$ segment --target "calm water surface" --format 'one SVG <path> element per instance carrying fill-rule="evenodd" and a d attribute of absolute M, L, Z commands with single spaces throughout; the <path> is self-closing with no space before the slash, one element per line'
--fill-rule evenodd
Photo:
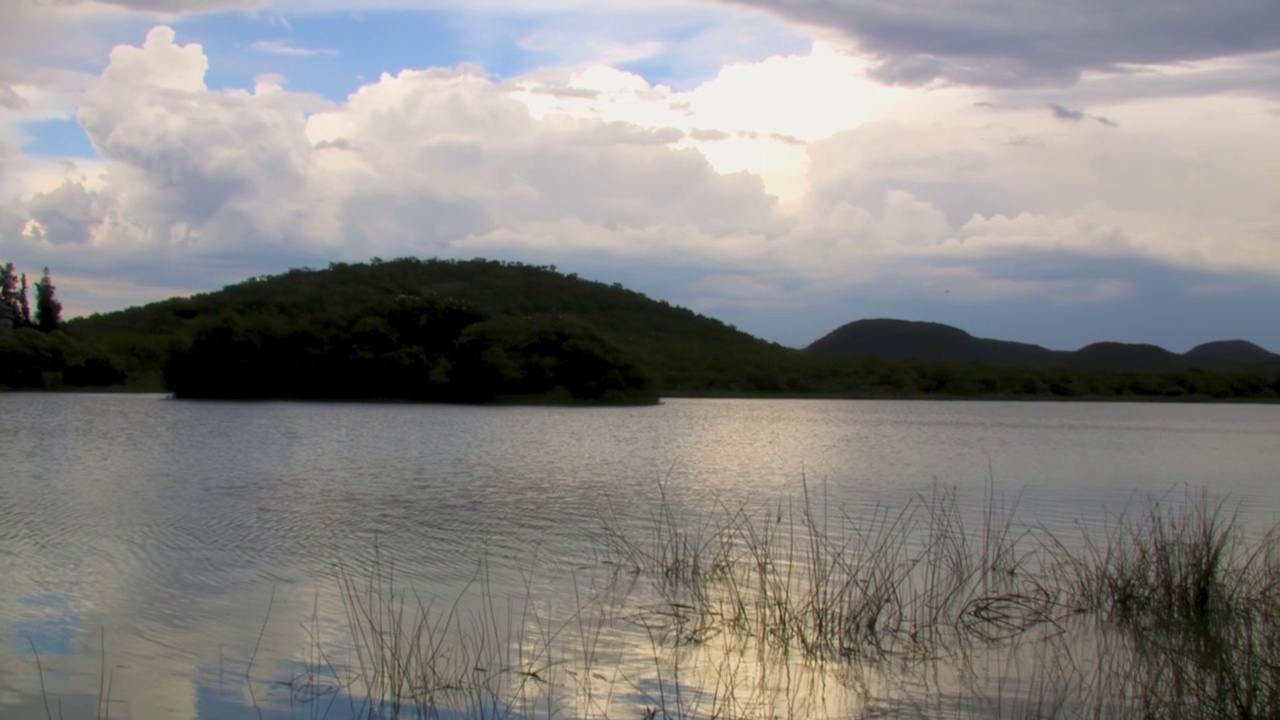
<path fill-rule="evenodd" d="M 302 698 L 296 687 L 298 674 L 336 661 L 351 646 L 337 572 L 364 579 L 381 567 L 425 602 L 445 603 L 481 585 L 491 605 L 533 628 L 553 625 L 598 569 L 602 517 L 640 527 L 664 491 L 670 504 L 691 523 L 722 508 L 799 502 L 804 484 L 828 512 L 856 513 L 903 504 L 937 484 L 957 487 L 963 507 L 980 513 L 986 488 L 1005 499 L 1020 495 L 1018 516 L 1063 532 L 1147 496 L 1182 497 L 1187 488 L 1227 496 L 1250 528 L 1270 527 L 1280 516 L 1280 406 L 930 402 L 670 400 L 657 407 L 607 409 L 485 408 L 402 405 L 180 402 L 153 396 L 0 394 L 0 717 L 45 717 L 45 698 L 62 705 L 65 717 L 94 717 L 101 677 L 110 678 L 111 717 L 231 720 L 266 717 L 340 717 L 339 709 Z M 656 680 L 637 670 L 625 682 L 641 711 Z M 626 638 L 601 643 L 625 655 Z M 557 707 L 550 714 L 588 712 Z"/>

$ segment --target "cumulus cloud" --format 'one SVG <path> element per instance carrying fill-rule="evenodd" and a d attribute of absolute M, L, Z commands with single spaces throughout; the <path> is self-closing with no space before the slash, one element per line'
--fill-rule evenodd
<path fill-rule="evenodd" d="M 243 253 L 243 264 L 236 273 L 250 270 L 255 252 L 356 255 L 443 252 L 452 242 L 531 224 L 580 223 L 604 236 L 663 225 L 696 228 L 712 236 L 767 231 L 779 221 L 759 178 L 745 174 L 720 175 L 696 151 L 670 147 L 685 137 L 680 130 L 560 116 L 535 119 L 527 107 L 474 68 L 400 72 L 364 86 L 338 107 L 267 84 L 249 91 L 210 91 L 202 80 L 208 63 L 200 45 L 176 43 L 172 29 L 153 29 L 141 47 L 116 47 L 99 80 L 87 91 L 76 115 L 104 161 L 105 185 L 96 196 L 72 182 L 35 196 L 26 204 L 32 225 L 24 239 L 51 243 L 92 241 L 99 252 L 165 258 L 177 250 L 195 256 Z"/>
<path fill-rule="evenodd" d="M 66 181 L 63 185 L 51 191 L 37 194 L 29 202 L 31 221 L 26 231 L 41 240 L 55 245 L 64 244 L 87 244 L 91 239 L 90 231 L 99 221 L 101 210 L 95 207 L 97 198 L 83 185 Z"/>
<path fill-rule="evenodd" d="M 879 59 L 872 73 L 890 83 L 923 84 L 937 80 L 1000 86 L 1023 86 L 1049 82 L 1070 84 L 1088 70 L 1113 68 L 1121 64 L 1145 65 L 1209 59 L 1280 50 L 1280 13 L 1272 0 L 1227 0 L 1211 3 L 1195 0 L 1140 0 L 1118 3 L 1107 0 L 1027 0 L 997 7 L 975 0 L 721 0 L 768 10 L 794 20 L 836 30 Z"/>
<path fill-rule="evenodd" d="M 797 307 L 858 293 L 903 299 L 916 291 L 970 304 L 1032 297 L 1060 303 L 1119 302 L 1131 296 L 1137 281 L 1123 274 L 1043 276 L 1018 259 L 1053 255 L 1117 263 L 1137 259 L 1163 267 L 1280 275 L 1280 207 L 1269 179 L 1280 156 L 1270 139 L 1280 127 L 1265 97 L 1148 98 L 1132 103 L 1086 100 L 1092 79 L 1062 97 L 949 87 L 924 93 L 879 85 L 867 76 L 868 62 L 819 43 L 811 52 L 730 65 L 702 84 L 682 91 L 607 65 L 548 70 L 497 83 L 476 66 L 386 73 L 337 102 L 283 89 L 279 79 L 263 75 L 252 89 L 211 89 L 204 80 L 209 61 L 203 49 L 159 26 L 138 46 L 118 46 L 80 100 L 76 116 L 102 158 L 90 169 L 22 168 L 17 192 L 0 201 L 0 243 L 9 255 L 56 266 L 73 276 L 128 277 L 169 287 L 205 287 L 291 266 L 400 255 L 495 256 L 606 270 L 642 289 L 705 308 Z"/>

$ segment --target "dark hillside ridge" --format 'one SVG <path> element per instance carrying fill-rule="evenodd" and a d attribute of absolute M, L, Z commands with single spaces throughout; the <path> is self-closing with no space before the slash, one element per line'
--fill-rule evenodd
<path fill-rule="evenodd" d="M 1183 359 L 1176 354 L 1154 345 L 1105 341 L 1090 344 L 1074 352 L 1064 354 L 1068 367 L 1096 369 L 1134 369 L 1164 371 L 1182 369 Z"/>
<path fill-rule="evenodd" d="M 1251 342 L 1240 340 L 1229 340 L 1205 343 L 1197 346 L 1186 352 L 1183 357 L 1194 363 L 1211 367 L 1234 366 L 1274 363 L 1280 355 L 1274 354 Z"/>
<path fill-rule="evenodd" d="M 1280 356 L 1245 340 L 1229 340 L 1202 344 L 1181 355 L 1154 345 L 1113 342 L 1092 343 L 1076 351 L 1058 351 L 1031 344 L 975 337 L 958 328 L 939 323 L 886 319 L 863 319 L 843 325 L 808 346 L 808 352 L 837 356 L 856 356 L 894 360 L 916 360 L 925 362 L 974 363 L 1002 367 L 1053 368 L 1166 372 L 1195 369 L 1216 370 L 1272 370 L 1280 368 Z"/>
<path fill-rule="evenodd" d="M 70 321 L 53 333 L 24 329 L 0 336 L 0 389 L 56 389 L 90 387 L 169 392 L 188 398 L 394 399 L 439 402 L 648 403 L 662 396 L 1177 400 L 1274 402 L 1280 399 L 1280 358 L 1245 342 L 1214 343 L 1189 352 L 1198 370 L 1167 369 L 1189 360 L 1150 347 L 1103 343 L 1072 354 L 1028 344 L 982 339 L 947 325 L 886 320 L 852 322 L 804 351 L 750 336 L 725 323 L 609 283 L 591 281 L 544 266 L 491 260 L 375 259 L 367 263 L 339 263 L 253 278 L 220 290 Z M 1107 367 L 1135 363 L 1145 366 L 1132 372 Z M 1263 363 L 1236 370 L 1238 357 Z"/>
<path fill-rule="evenodd" d="M 915 359 L 1035 367 L 1052 366 L 1059 353 L 1031 344 L 977 338 L 958 328 L 939 323 L 882 319 L 866 319 L 847 324 L 811 344 L 808 351 L 833 355 L 857 355 L 897 360 Z"/>
<path fill-rule="evenodd" d="M 123 354 L 155 366 L 124 368 L 134 377 L 144 372 L 155 374 L 172 351 L 189 345 L 196 330 L 214 319 L 227 317 L 272 322 L 334 323 L 360 308 L 404 298 L 463 304 L 493 318 L 564 317 L 583 323 L 645 370 L 662 389 L 695 391 L 707 387 L 710 376 L 730 385 L 746 383 L 748 374 L 772 373 L 801 352 L 750 336 L 717 320 L 622 287 L 558 272 L 555 267 L 481 259 L 457 260 L 404 258 L 366 263 L 334 263 L 323 269 L 300 268 L 273 276 L 261 276 L 208 293 L 162 301 L 117 312 L 72 320 L 66 330 L 82 338 L 129 346 Z"/>

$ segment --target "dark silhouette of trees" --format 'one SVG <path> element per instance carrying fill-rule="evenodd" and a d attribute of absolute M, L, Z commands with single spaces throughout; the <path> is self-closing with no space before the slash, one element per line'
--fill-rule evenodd
<path fill-rule="evenodd" d="M 1119 368 L 988 362 L 981 358 L 909 359 L 805 352 L 756 339 L 719 321 L 623 288 L 558 272 L 551 267 L 478 259 L 465 261 L 403 258 L 372 263 L 334 263 L 323 269 L 294 269 L 279 275 L 255 277 L 217 291 L 68 321 L 55 333 L 22 326 L 20 277 L 8 267 L 0 305 L 0 319 L 13 318 L 11 329 L 0 333 L 0 384 L 19 388 L 122 384 L 154 390 L 166 387 L 184 397 L 394 398 L 456 402 L 531 399 L 541 402 L 645 402 L 657 395 L 813 395 L 843 397 L 894 397 L 1270 399 L 1280 398 L 1280 369 L 1258 348 L 1259 364 L 1230 368 L 1199 357 L 1200 368 Z M 36 285 L 37 320 L 43 317 L 38 303 L 47 278 Z"/>
<path fill-rule="evenodd" d="M 50 332 L 59 328 L 62 322 L 61 318 L 62 306 L 60 302 L 56 297 L 56 288 L 52 282 L 49 270 L 46 266 L 41 280 L 36 283 L 36 325 L 42 332 Z"/>
<path fill-rule="evenodd" d="M 0 330 L 10 330 L 21 326 L 21 306 L 18 295 L 18 278 L 13 263 L 7 263 L 0 271 Z"/>
<path fill-rule="evenodd" d="M 0 387 L 19 388 L 40 388 L 106 386 L 126 384 L 128 377 L 108 347 L 109 343 L 88 342 L 63 332 L 50 332 L 61 327 L 61 307 L 47 268 L 41 281 L 35 284 L 37 297 L 36 322 L 32 322 L 27 275 L 17 273 L 12 264 L 7 262 L 0 270 Z"/>
<path fill-rule="evenodd" d="M 256 314 L 245 316 L 222 314 L 207 322 L 188 348 L 173 353 L 165 369 L 165 385 L 179 398 L 377 398 L 476 403 L 509 398 L 581 402 L 649 402 L 657 399 L 653 383 L 588 324 L 555 317 L 512 317 L 493 320 L 469 305 L 429 298 L 399 297 L 357 309 L 337 318 L 311 316 L 293 320 Z"/>
<path fill-rule="evenodd" d="M 26 273 L 19 274 L 12 263 L 6 263 L 0 271 L 0 329 L 8 331 L 31 326 L 31 312 L 28 293 L 29 291 Z"/>
<path fill-rule="evenodd" d="M 28 292 L 29 291 L 26 273 L 22 273 L 19 301 L 22 326 L 31 326 L 31 311 Z"/>

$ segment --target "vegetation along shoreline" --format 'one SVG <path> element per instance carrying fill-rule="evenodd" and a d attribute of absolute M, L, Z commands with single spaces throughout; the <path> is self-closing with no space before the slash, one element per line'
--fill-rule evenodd
<path fill-rule="evenodd" d="M 1208 343 L 1180 356 L 1150 345 L 1096 343 L 1073 353 L 974 337 L 946 325 L 879 319 L 852 321 L 802 350 L 759 339 L 722 322 L 615 285 L 591 281 L 544 266 L 486 260 L 401 259 L 368 263 L 334 263 L 325 269 L 301 269 L 250 279 L 217 291 L 62 322 L 47 272 L 38 287 L 47 311 L 31 323 L 18 273 L 8 265 L 1 311 L 18 321 L 0 329 L 0 387 L 15 390 L 68 390 L 161 391 L 192 399 L 253 399 L 402 400 L 454 403 L 644 405 L 669 397 L 1232 402 L 1280 401 L 1280 357 L 1243 340 Z"/>

